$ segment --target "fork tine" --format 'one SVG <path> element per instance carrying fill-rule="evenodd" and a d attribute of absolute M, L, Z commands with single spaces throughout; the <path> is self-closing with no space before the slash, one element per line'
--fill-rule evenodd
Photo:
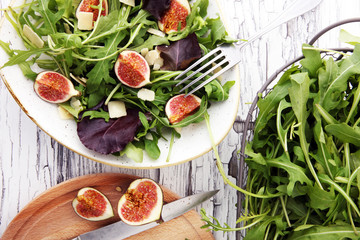
<path fill-rule="evenodd" d="M 229 61 L 226 59 L 223 60 L 219 63 L 215 65 L 210 69 L 195 79 L 190 82 L 190 83 L 180 90 L 180 94 L 182 92 L 203 78 L 214 70 L 222 65 L 227 62 Z"/>
<path fill-rule="evenodd" d="M 227 71 L 229 69 L 235 65 L 233 65 L 230 64 L 226 66 L 218 72 L 205 81 L 195 88 L 185 95 L 187 96 L 195 92 L 216 78 L 220 75 Z"/>
<path fill-rule="evenodd" d="M 225 55 L 221 53 L 221 54 L 218 55 L 212 59 L 204 65 L 185 78 L 175 85 L 176 86 L 178 86 L 186 81 L 204 69 L 217 60 L 222 57 L 225 57 Z"/>
<path fill-rule="evenodd" d="M 196 62 L 191 65 L 184 71 L 180 74 L 173 80 L 175 80 L 179 79 L 181 77 L 189 71 L 198 65 L 206 59 L 208 58 L 217 52 L 221 50 L 217 48 L 216 48 L 212 50 L 208 53 L 196 61 Z"/>

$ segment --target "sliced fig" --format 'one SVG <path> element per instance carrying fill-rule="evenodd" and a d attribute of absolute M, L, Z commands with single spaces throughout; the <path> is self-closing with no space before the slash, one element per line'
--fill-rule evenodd
<path fill-rule="evenodd" d="M 76 198 L 73 200 L 72 205 L 76 213 L 81 217 L 87 220 L 94 221 L 98 221 L 107 219 L 114 216 L 113 210 L 110 201 L 106 197 L 106 196 L 99 191 L 90 187 L 86 187 L 79 190 Z"/>
<path fill-rule="evenodd" d="M 39 97 L 46 101 L 53 103 L 60 103 L 68 101 L 71 97 L 76 96 L 80 96 L 81 92 L 77 91 L 71 81 L 67 78 L 61 74 L 56 72 L 50 71 L 45 71 L 38 74 L 35 80 L 34 87 L 35 92 L 37 93 Z"/>
<path fill-rule="evenodd" d="M 127 50 L 120 53 L 114 67 L 115 73 L 120 82 L 130 87 L 135 88 L 140 88 L 151 82 L 150 81 L 150 68 L 147 62 L 144 57 L 140 54 L 134 51 Z"/>
<path fill-rule="evenodd" d="M 198 110 L 200 106 L 201 100 L 200 98 L 192 94 L 188 95 L 190 96 L 185 97 L 185 94 L 181 94 L 173 97 L 169 100 L 168 101 L 165 107 L 165 112 L 171 124 L 174 124 L 179 122 L 185 118 L 193 114 Z"/>
<path fill-rule="evenodd" d="M 99 13 L 99 9 L 98 7 L 100 4 L 100 0 L 82 0 L 79 5 L 76 11 L 76 17 L 79 18 L 77 19 L 82 18 L 79 14 L 81 12 L 85 12 L 94 14 L 93 15 L 92 22 L 96 21 L 98 17 Z M 107 16 L 108 14 L 108 2 L 107 0 L 103 0 L 102 3 L 101 17 L 102 16 Z M 83 30 L 92 30 L 90 29 L 80 29 Z"/>
<path fill-rule="evenodd" d="M 132 182 L 124 195 L 120 198 L 118 206 L 118 213 L 122 221 L 130 225 L 140 225 L 155 221 L 160 219 L 161 212 L 163 204 L 163 194 L 161 189 L 159 185 L 155 182 L 153 180 L 144 178 L 145 179 L 138 179 Z"/>
<path fill-rule="evenodd" d="M 166 33 L 177 32 L 178 30 L 179 24 L 180 26 L 180 30 L 184 29 L 186 25 L 186 19 L 189 14 L 190 14 L 191 10 L 188 0 L 171 0 L 170 6 L 169 9 L 167 9 L 165 13 L 158 22 L 159 29 L 164 32 Z"/>

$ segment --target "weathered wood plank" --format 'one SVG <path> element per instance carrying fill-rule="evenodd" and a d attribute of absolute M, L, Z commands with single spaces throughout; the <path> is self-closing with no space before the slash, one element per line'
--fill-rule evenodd
<path fill-rule="evenodd" d="M 137 175 L 155 179 L 181 196 L 217 188 L 221 189 L 220 193 L 211 201 L 201 205 L 196 209 L 205 208 L 208 215 L 214 216 L 222 223 L 226 222 L 231 226 L 235 226 L 237 194 L 235 190 L 225 185 L 216 167 L 214 154 L 211 152 L 191 162 L 176 166 L 161 169 L 147 170 L 139 170 L 121 169 L 108 166 L 83 158 L 58 144 L 37 127 L 20 109 L 1 81 L 0 84 L 0 235 L 9 223 L 22 208 L 32 199 L 50 187 L 71 178 L 91 173 L 110 172 L 118 172 Z M 345 6 L 342 0 L 328 0 L 322 2 L 320 6 L 314 10 L 275 29 L 242 51 L 240 68 L 241 84 L 241 95 L 238 120 L 244 120 L 248 111 L 249 104 L 264 81 L 270 75 L 285 62 L 301 54 L 301 44 L 308 41 L 318 31 L 329 24 L 341 19 L 359 16 L 360 2 L 355 0 L 347 0 Z M 247 0 L 221 0 L 227 16 L 230 32 L 239 39 L 249 37 L 264 26 L 292 1 L 264 0 L 257 1 Z M 236 169 L 237 165 L 236 152 L 239 148 L 242 134 L 237 132 L 235 127 L 218 147 L 225 170 L 232 182 L 236 183 Z M 334 30 L 331 34 L 324 36 L 317 44 L 322 47 L 333 47 L 338 45 L 337 38 L 338 31 Z M 214 232 L 216 239 L 235 239 L 235 233 L 224 234 L 220 232 Z M 345 26 L 352 31 L 359 32 L 360 23 L 355 26 Z M 1 0 L 0 8 L 7 6 L 10 0 Z"/>

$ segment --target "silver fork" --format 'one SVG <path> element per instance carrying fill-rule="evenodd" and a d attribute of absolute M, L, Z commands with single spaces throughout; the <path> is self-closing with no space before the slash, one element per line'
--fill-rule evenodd
<path fill-rule="evenodd" d="M 241 49 L 271 30 L 280 25 L 288 21 L 309 11 L 317 6 L 322 0 L 295 0 L 275 19 L 269 24 L 257 33 L 251 37 L 246 41 L 242 42 L 239 44 L 225 44 L 218 47 L 214 49 L 191 65 L 184 71 L 175 78 L 175 81 L 179 79 L 191 70 L 199 65 L 204 61 L 212 57 L 207 63 L 202 66 L 185 78 L 175 85 L 177 86 L 183 83 L 197 74 L 212 64 L 214 65 L 211 68 L 201 75 L 192 81 L 179 91 L 182 92 L 212 72 L 220 66 L 221 70 L 212 75 L 212 76 L 187 93 L 187 95 L 191 94 L 198 90 L 237 64 L 240 60 Z M 217 63 L 214 63 L 218 60 L 221 60 Z M 222 65 L 227 64 L 226 67 Z"/>

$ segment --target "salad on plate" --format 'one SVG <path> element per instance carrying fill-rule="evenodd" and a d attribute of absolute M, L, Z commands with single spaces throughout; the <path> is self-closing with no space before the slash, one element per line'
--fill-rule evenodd
<path fill-rule="evenodd" d="M 205 120 L 211 105 L 228 99 L 230 90 L 236 81 L 222 82 L 216 79 L 190 96 L 178 93 L 185 85 L 202 73 L 201 72 L 180 86 L 174 86 L 181 80 L 174 80 L 189 64 L 220 44 L 232 43 L 236 40 L 229 37 L 219 16 L 212 18 L 208 16 L 209 0 L 198 0 L 191 2 L 184 0 L 84 0 L 80 1 L 58 0 L 35 0 L 16 6 L 10 6 L 4 10 L 5 16 L 23 42 L 25 49 L 13 49 L 11 42 L 0 40 L 0 45 L 9 57 L 7 62 L 2 65 L 1 69 L 15 65 L 19 67 L 26 78 L 34 81 L 34 90 L 38 97 L 50 104 L 57 104 L 61 119 L 75 119 L 78 138 L 85 147 L 99 154 L 121 156 L 125 155 L 136 162 L 142 162 L 144 152 L 152 159 L 158 159 L 163 149 L 158 144 L 160 140 L 170 141 L 170 147 L 166 149 L 169 161 L 173 140 L 181 137 L 182 128 Z M 208 76 L 188 89 L 189 91 L 208 78 Z"/>

